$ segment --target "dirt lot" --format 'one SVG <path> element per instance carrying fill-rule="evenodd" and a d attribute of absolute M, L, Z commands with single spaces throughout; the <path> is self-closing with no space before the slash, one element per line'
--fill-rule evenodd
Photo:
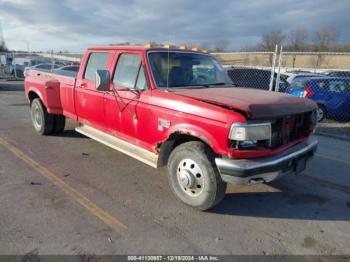
<path fill-rule="evenodd" d="M 317 155 L 303 175 L 285 177 L 271 184 L 239 188 L 230 186 L 222 204 L 210 212 L 200 212 L 187 207 L 175 199 L 168 186 L 164 169 L 156 170 L 74 132 L 74 123 L 70 123 L 62 135 L 41 137 L 35 133 L 31 125 L 27 102 L 24 98 L 22 83 L 11 82 L 0 85 L 0 254 L 173 254 L 350 254 L 350 143 L 318 136 L 320 144 Z"/>

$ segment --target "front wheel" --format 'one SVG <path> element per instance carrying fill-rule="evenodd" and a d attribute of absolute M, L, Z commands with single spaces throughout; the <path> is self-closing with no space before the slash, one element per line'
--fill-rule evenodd
<path fill-rule="evenodd" d="M 224 198 L 226 189 L 226 183 L 222 181 L 219 173 L 215 165 L 213 154 L 207 146 L 201 142 L 194 141 L 182 144 L 176 147 L 170 155 L 168 163 L 168 176 L 170 187 L 177 197 L 186 204 L 192 207 L 202 210 L 207 210 L 215 206 Z"/>

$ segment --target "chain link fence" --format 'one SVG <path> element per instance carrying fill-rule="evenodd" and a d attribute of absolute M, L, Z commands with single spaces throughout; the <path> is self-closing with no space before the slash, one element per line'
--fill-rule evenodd
<path fill-rule="evenodd" d="M 227 70 L 228 75 L 236 86 L 266 90 L 273 92 L 282 92 L 312 100 L 318 104 L 318 116 L 319 124 L 316 132 L 322 134 L 343 137 L 350 139 L 350 53 L 320 52 L 286 52 L 281 48 L 276 48 L 275 52 L 246 52 L 212 53 L 216 58 L 223 63 Z"/>

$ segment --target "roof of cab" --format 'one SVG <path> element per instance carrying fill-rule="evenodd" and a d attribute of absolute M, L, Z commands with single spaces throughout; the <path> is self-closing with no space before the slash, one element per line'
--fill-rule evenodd
<path fill-rule="evenodd" d="M 158 50 L 166 50 L 164 51 L 170 50 L 175 51 L 190 52 L 194 52 L 204 54 L 204 53 L 200 51 L 196 51 L 191 49 L 182 49 L 178 47 L 167 48 L 165 47 L 157 46 L 151 47 L 140 45 L 112 45 L 108 46 L 100 46 L 88 48 L 88 50 L 100 50 L 98 51 L 105 50 L 135 50 L 139 51 Z"/>

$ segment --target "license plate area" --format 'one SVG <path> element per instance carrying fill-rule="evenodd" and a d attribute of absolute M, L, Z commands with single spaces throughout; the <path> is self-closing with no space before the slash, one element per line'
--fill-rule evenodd
<path fill-rule="evenodd" d="M 293 167 L 295 174 L 298 174 L 305 170 L 306 168 L 307 157 L 305 156 L 301 158 L 295 159 L 295 163 Z"/>
<path fill-rule="evenodd" d="M 297 157 L 299 158 L 291 159 L 284 164 L 284 168 L 282 170 L 283 172 L 287 172 L 292 171 L 296 174 L 298 174 L 305 170 L 308 157 L 309 156 L 306 155 L 302 156 Z"/>

